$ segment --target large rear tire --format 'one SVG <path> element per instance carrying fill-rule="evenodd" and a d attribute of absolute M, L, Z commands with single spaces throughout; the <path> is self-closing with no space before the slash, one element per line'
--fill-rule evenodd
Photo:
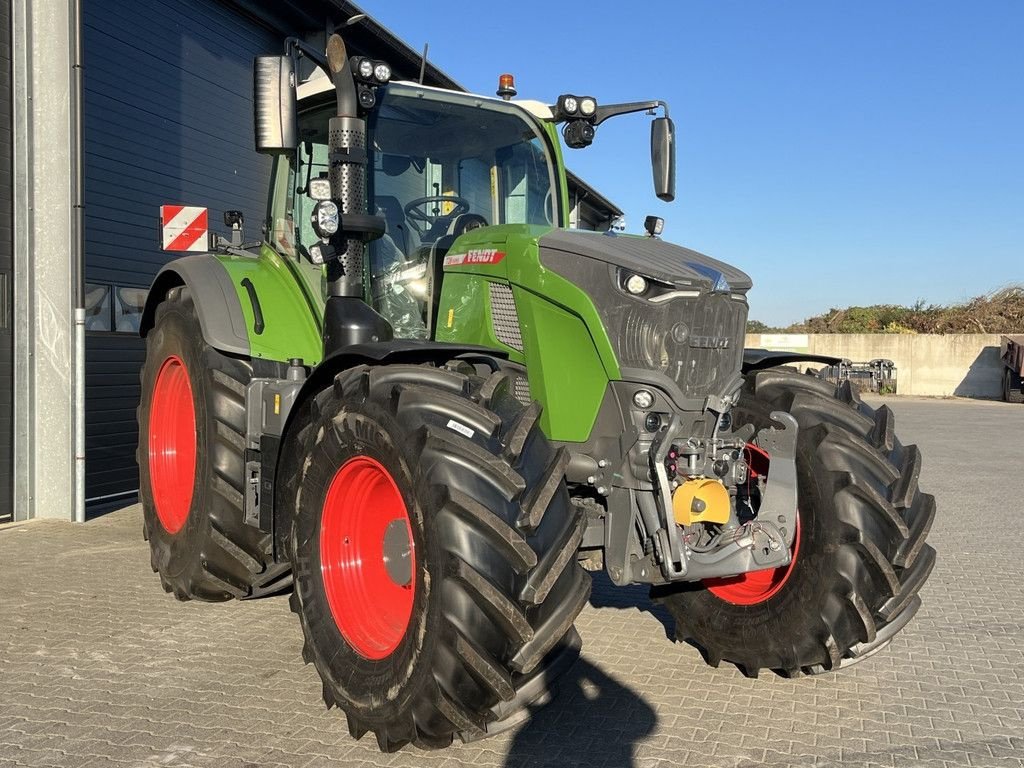
<path fill-rule="evenodd" d="M 1017 374 L 1008 367 L 1004 367 L 1004 371 L 1002 388 L 1003 398 L 1004 402 L 1019 404 L 1024 403 L 1024 384 L 1019 374 Z"/>
<path fill-rule="evenodd" d="M 869 656 L 884 647 L 915 613 L 921 602 L 917 594 L 934 565 L 935 551 L 924 542 L 935 514 L 934 498 L 917 490 L 921 456 L 915 446 L 903 446 L 893 435 L 893 414 L 886 405 L 873 412 L 845 381 L 840 387 L 776 368 L 749 377 L 732 416 L 736 425 L 768 426 L 770 411 L 791 413 L 798 421 L 797 461 L 799 520 L 793 563 L 767 580 L 762 572 L 734 579 L 658 590 L 656 595 L 675 617 L 677 638 L 695 644 L 714 667 L 724 660 L 734 663 L 748 676 L 768 668 L 789 676 L 833 670 Z"/>
<path fill-rule="evenodd" d="M 293 492 L 290 545 L 296 580 L 291 605 L 299 615 L 305 639 L 303 655 L 321 674 L 325 703 L 344 709 L 354 738 L 373 730 L 382 751 L 392 752 L 410 743 L 422 748 L 447 747 L 455 735 L 467 740 L 495 732 L 523 706 L 544 698 L 553 676 L 579 648 L 573 622 L 589 597 L 590 579 L 575 560 L 585 521 L 571 504 L 564 484 L 565 451 L 555 451 L 538 427 L 539 405 L 524 409 L 512 395 L 509 377 L 499 372 L 487 380 L 443 367 L 389 365 L 348 370 L 317 396 L 293 447 L 300 457 L 284 482 Z"/>
<path fill-rule="evenodd" d="M 243 523 L 246 405 L 246 387 L 252 377 L 251 362 L 222 354 L 205 343 L 189 288 L 173 287 L 156 311 L 155 324 L 146 337 L 147 357 L 141 374 L 142 396 L 138 411 L 140 488 L 144 519 L 143 534 L 150 544 L 152 569 L 159 574 L 163 588 L 181 600 L 196 599 L 216 601 L 257 596 L 282 590 L 291 583 L 287 566 L 272 563 L 271 536 Z"/>

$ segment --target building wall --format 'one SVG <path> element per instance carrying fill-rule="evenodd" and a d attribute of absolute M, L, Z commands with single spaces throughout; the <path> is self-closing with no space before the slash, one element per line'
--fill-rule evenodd
<path fill-rule="evenodd" d="M 13 361 L 14 357 L 13 336 L 13 240 L 12 117 L 11 0 L 0 0 L 0 523 L 13 518 Z"/>
<path fill-rule="evenodd" d="M 75 394 L 74 303 L 75 199 L 72 115 L 74 80 L 70 3 L 57 0 L 11 0 L 12 34 L 17 44 L 12 47 L 13 129 L 14 292 L 14 416 L 15 422 L 14 515 L 17 520 L 35 516 L 70 518 L 75 501 Z"/>
<path fill-rule="evenodd" d="M 898 370 L 898 393 L 910 395 L 997 398 L 1001 395 L 1002 365 L 999 354 L 1000 336 L 991 334 L 934 335 L 928 334 L 749 334 L 746 338 L 746 347 L 798 351 L 846 358 L 856 362 L 865 362 L 879 358 L 893 360 Z"/>

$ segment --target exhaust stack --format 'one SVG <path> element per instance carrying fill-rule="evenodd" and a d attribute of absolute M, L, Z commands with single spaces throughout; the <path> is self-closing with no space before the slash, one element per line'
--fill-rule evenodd
<path fill-rule="evenodd" d="M 327 43 L 327 60 L 336 95 L 336 116 L 330 119 L 328 140 L 329 174 L 333 198 L 338 202 L 341 214 L 342 234 L 346 239 L 337 259 L 327 266 L 330 295 L 363 297 L 363 268 L 365 245 L 360 219 L 367 219 L 366 148 L 366 122 L 357 116 L 357 100 L 355 82 L 350 68 L 346 46 L 339 35 L 333 34 Z"/>

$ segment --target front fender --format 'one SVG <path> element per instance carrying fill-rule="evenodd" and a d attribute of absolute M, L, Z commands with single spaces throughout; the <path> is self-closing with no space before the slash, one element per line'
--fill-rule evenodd
<path fill-rule="evenodd" d="M 397 339 L 391 341 L 352 345 L 330 355 L 312 371 L 300 388 L 282 431 L 279 451 L 274 466 L 274 496 L 273 529 L 275 553 L 278 560 L 287 559 L 289 550 L 290 511 L 280 477 L 290 475 L 299 452 L 296 447 L 297 436 L 309 412 L 311 402 L 320 391 L 330 386 L 337 374 L 345 370 L 361 365 L 417 364 L 430 363 L 440 365 L 460 356 L 470 363 L 486 363 L 494 370 L 501 366 L 499 361 L 508 357 L 502 352 L 478 345 L 449 343 L 411 339 Z"/>
<path fill-rule="evenodd" d="M 746 375 L 761 370 L 797 362 L 819 362 L 828 365 L 838 365 L 843 359 L 831 356 L 796 352 L 784 352 L 755 348 L 746 348 L 743 353 L 742 366 L 742 373 Z"/>

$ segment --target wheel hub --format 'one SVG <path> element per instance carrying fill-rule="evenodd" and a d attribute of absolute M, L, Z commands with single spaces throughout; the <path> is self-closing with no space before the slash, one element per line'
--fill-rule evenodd
<path fill-rule="evenodd" d="M 412 551 L 407 522 L 396 518 L 390 522 L 385 530 L 382 548 L 385 567 L 388 575 L 395 584 L 402 587 L 408 586 L 412 579 L 412 563 L 411 559 Z"/>

